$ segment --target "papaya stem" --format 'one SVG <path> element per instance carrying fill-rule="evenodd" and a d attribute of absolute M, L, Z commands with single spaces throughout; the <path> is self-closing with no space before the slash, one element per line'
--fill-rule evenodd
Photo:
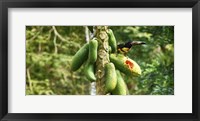
<path fill-rule="evenodd" d="M 104 68 L 107 63 L 109 63 L 109 55 L 108 51 L 109 47 L 108 43 L 107 26 L 95 26 L 95 31 L 96 31 L 95 35 L 98 41 L 98 50 L 97 55 L 98 55 L 96 63 L 96 78 L 97 76 L 96 85 L 96 94 L 99 95 L 104 95 L 106 94 L 105 89 L 104 75 L 105 75 Z"/>

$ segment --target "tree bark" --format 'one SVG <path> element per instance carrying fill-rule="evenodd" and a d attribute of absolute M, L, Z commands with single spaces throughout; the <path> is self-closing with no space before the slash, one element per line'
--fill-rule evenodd
<path fill-rule="evenodd" d="M 95 30 L 95 35 L 98 41 L 98 55 L 96 63 L 96 78 L 97 76 L 96 85 L 96 94 L 99 95 L 104 95 L 106 94 L 105 89 L 105 85 L 104 78 L 103 78 L 105 73 L 104 70 L 105 65 L 110 62 L 109 57 L 109 51 L 108 53 L 109 48 L 108 39 L 107 30 L 107 26 L 96 26 L 95 28 L 96 32 Z"/>

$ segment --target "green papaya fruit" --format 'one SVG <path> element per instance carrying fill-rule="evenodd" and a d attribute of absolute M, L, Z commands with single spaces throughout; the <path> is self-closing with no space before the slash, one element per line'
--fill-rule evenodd
<path fill-rule="evenodd" d="M 111 47 L 112 53 L 115 53 L 117 50 L 117 44 L 116 39 L 114 35 L 112 30 L 110 29 L 108 29 L 108 33 L 109 41 L 108 39 L 109 44 Z"/>
<path fill-rule="evenodd" d="M 105 65 L 105 88 L 106 92 L 110 92 L 116 87 L 117 83 L 117 77 L 114 64 L 113 63 L 109 63 Z"/>
<path fill-rule="evenodd" d="M 129 95 L 130 94 L 128 88 L 126 84 L 126 95 Z"/>
<path fill-rule="evenodd" d="M 133 60 L 129 58 L 124 56 L 125 55 L 119 54 L 110 54 L 110 60 L 113 64 L 114 62 L 114 64 L 116 68 L 117 69 L 127 75 L 132 76 L 137 76 L 141 75 L 141 70 L 139 65 Z"/>
<path fill-rule="evenodd" d="M 92 64 L 96 62 L 97 58 L 98 42 L 96 38 L 93 38 L 89 43 L 89 60 L 91 64 L 92 62 Z"/>
<path fill-rule="evenodd" d="M 126 84 L 123 79 L 119 71 L 116 71 L 117 75 L 117 84 L 115 88 L 112 92 L 113 95 L 126 95 L 127 93 L 127 88 Z"/>
<path fill-rule="evenodd" d="M 109 49 L 109 53 L 113 52 L 112 51 L 112 49 L 110 45 L 108 51 Z"/>
<path fill-rule="evenodd" d="M 83 47 L 79 49 L 73 57 L 72 60 L 71 66 L 71 70 L 74 71 L 78 70 L 85 61 L 87 60 L 89 51 L 89 45 L 87 42 Z"/>
<path fill-rule="evenodd" d="M 92 82 L 96 80 L 96 78 L 94 72 L 94 64 L 92 64 L 88 61 L 90 60 L 88 60 L 85 65 L 84 72 L 84 73 L 88 80 L 90 80 Z"/>

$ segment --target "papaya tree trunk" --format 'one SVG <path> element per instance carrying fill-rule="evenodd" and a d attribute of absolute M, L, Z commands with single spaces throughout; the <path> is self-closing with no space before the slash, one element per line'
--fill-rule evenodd
<path fill-rule="evenodd" d="M 108 39 L 107 30 L 107 26 L 96 26 L 95 28 L 96 32 L 95 30 L 95 35 L 98 41 L 98 55 L 96 63 L 96 78 L 97 76 L 96 85 L 96 94 L 99 95 L 104 95 L 106 94 L 105 89 L 104 75 L 105 75 L 104 68 L 107 63 L 109 63 L 109 54 L 108 49 L 109 51 Z"/>

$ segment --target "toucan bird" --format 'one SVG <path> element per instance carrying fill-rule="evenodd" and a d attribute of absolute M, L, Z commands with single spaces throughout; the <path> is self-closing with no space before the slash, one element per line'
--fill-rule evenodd
<path fill-rule="evenodd" d="M 118 52 L 123 54 L 126 55 L 131 48 L 136 45 L 138 45 L 147 44 L 145 42 L 137 41 L 128 41 L 128 42 L 121 44 L 117 45 L 117 50 Z"/>

